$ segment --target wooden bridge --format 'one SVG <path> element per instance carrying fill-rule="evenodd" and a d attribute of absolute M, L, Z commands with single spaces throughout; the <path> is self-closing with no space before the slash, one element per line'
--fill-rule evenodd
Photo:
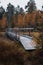
<path fill-rule="evenodd" d="M 11 39 L 15 40 L 20 41 L 21 45 L 23 45 L 24 49 L 27 50 L 32 50 L 36 49 L 35 46 L 36 46 L 36 42 L 34 40 L 33 42 L 33 37 L 25 35 L 19 35 L 15 33 L 9 32 L 7 32 L 6 35 L 7 35 L 9 39 Z"/>

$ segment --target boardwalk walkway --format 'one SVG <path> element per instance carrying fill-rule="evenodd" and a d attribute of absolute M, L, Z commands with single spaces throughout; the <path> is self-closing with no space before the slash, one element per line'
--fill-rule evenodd
<path fill-rule="evenodd" d="M 36 42 L 34 42 L 32 38 L 28 38 L 23 36 L 20 36 L 20 41 L 23 46 L 25 49 L 26 50 L 33 50 L 37 48 L 35 48 L 36 46 Z"/>
<path fill-rule="evenodd" d="M 25 50 L 32 50 L 36 49 L 35 46 L 36 48 L 36 43 L 37 42 L 33 41 L 33 38 L 29 36 L 25 35 L 19 35 L 15 33 L 9 32 L 7 32 L 8 37 L 11 39 L 20 41 L 23 46 Z"/>

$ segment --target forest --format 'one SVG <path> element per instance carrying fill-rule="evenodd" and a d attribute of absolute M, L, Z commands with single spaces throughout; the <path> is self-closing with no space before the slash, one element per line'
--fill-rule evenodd
<path fill-rule="evenodd" d="M 28 1 L 26 6 L 25 4 L 25 10 L 21 7 L 19 5 L 16 7 L 10 3 L 8 4 L 6 10 L 5 10 L 2 5 L 0 8 L 0 65 L 43 65 L 43 6 L 42 4 L 42 8 L 41 6 L 42 10 L 38 10 L 36 5 L 35 0 L 29 0 L 29 3 Z M 5 35 L 6 30 L 10 28 L 13 28 L 11 29 L 16 28 L 34 28 L 34 30 L 32 33 L 31 31 L 29 32 L 29 31 L 25 33 L 29 33 L 28 34 L 31 33 L 34 35 L 34 38 L 33 38 L 37 43 L 36 49 L 37 47 L 37 49 L 33 51 L 26 51 L 20 43 L 21 42 L 19 42 L 15 40 L 14 41 L 9 38 Z M 23 33 L 23 34 L 26 32 L 20 32 L 20 34 Z M 41 49 L 40 50 L 38 45 L 40 45 Z"/>
<path fill-rule="evenodd" d="M 0 10 L 0 31 L 1 29 L 12 28 L 17 27 L 24 28 L 22 27 L 27 28 L 32 28 L 32 27 L 36 29 L 40 29 L 40 31 L 43 25 L 43 11 L 41 10 L 37 10 L 37 8 L 34 0 L 33 1 L 33 2 L 30 0 L 25 7 L 26 11 L 24 11 L 24 9 L 18 5 L 19 6 L 15 7 L 10 3 L 8 5 L 6 11 L 5 10 L 1 5 Z M 42 4 L 42 8 L 43 10 L 43 6 Z"/>

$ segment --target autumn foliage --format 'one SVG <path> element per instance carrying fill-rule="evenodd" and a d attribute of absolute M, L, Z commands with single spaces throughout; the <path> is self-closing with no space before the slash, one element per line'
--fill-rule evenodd
<path fill-rule="evenodd" d="M 0 28 L 3 28 L 3 30 L 6 26 L 6 22 L 7 24 L 6 19 L 6 17 L 4 15 L 1 20 L 0 18 Z"/>
<path fill-rule="evenodd" d="M 14 27 L 30 27 L 30 24 L 33 28 L 35 26 L 37 22 L 43 22 L 43 13 L 42 13 L 39 11 L 34 11 L 31 13 L 26 13 L 23 15 L 20 14 L 15 16 L 14 14 L 13 19 L 13 23 Z M 0 21 L 0 27 L 5 28 L 7 24 L 7 19 L 4 15 L 3 17 Z"/>

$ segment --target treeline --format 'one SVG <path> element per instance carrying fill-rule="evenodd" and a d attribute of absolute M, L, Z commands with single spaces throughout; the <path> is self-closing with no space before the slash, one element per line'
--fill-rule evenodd
<path fill-rule="evenodd" d="M 8 5 L 6 11 L 5 10 L 3 7 L 0 7 L 0 29 L 2 29 L 14 27 L 32 27 L 36 28 L 41 29 L 43 25 L 43 11 L 37 10 L 37 8 L 34 0 L 30 0 L 25 7 L 26 11 L 26 13 L 23 8 L 18 5 L 19 6 L 15 7 L 10 3 Z M 43 6 L 42 7 L 43 9 Z"/>

